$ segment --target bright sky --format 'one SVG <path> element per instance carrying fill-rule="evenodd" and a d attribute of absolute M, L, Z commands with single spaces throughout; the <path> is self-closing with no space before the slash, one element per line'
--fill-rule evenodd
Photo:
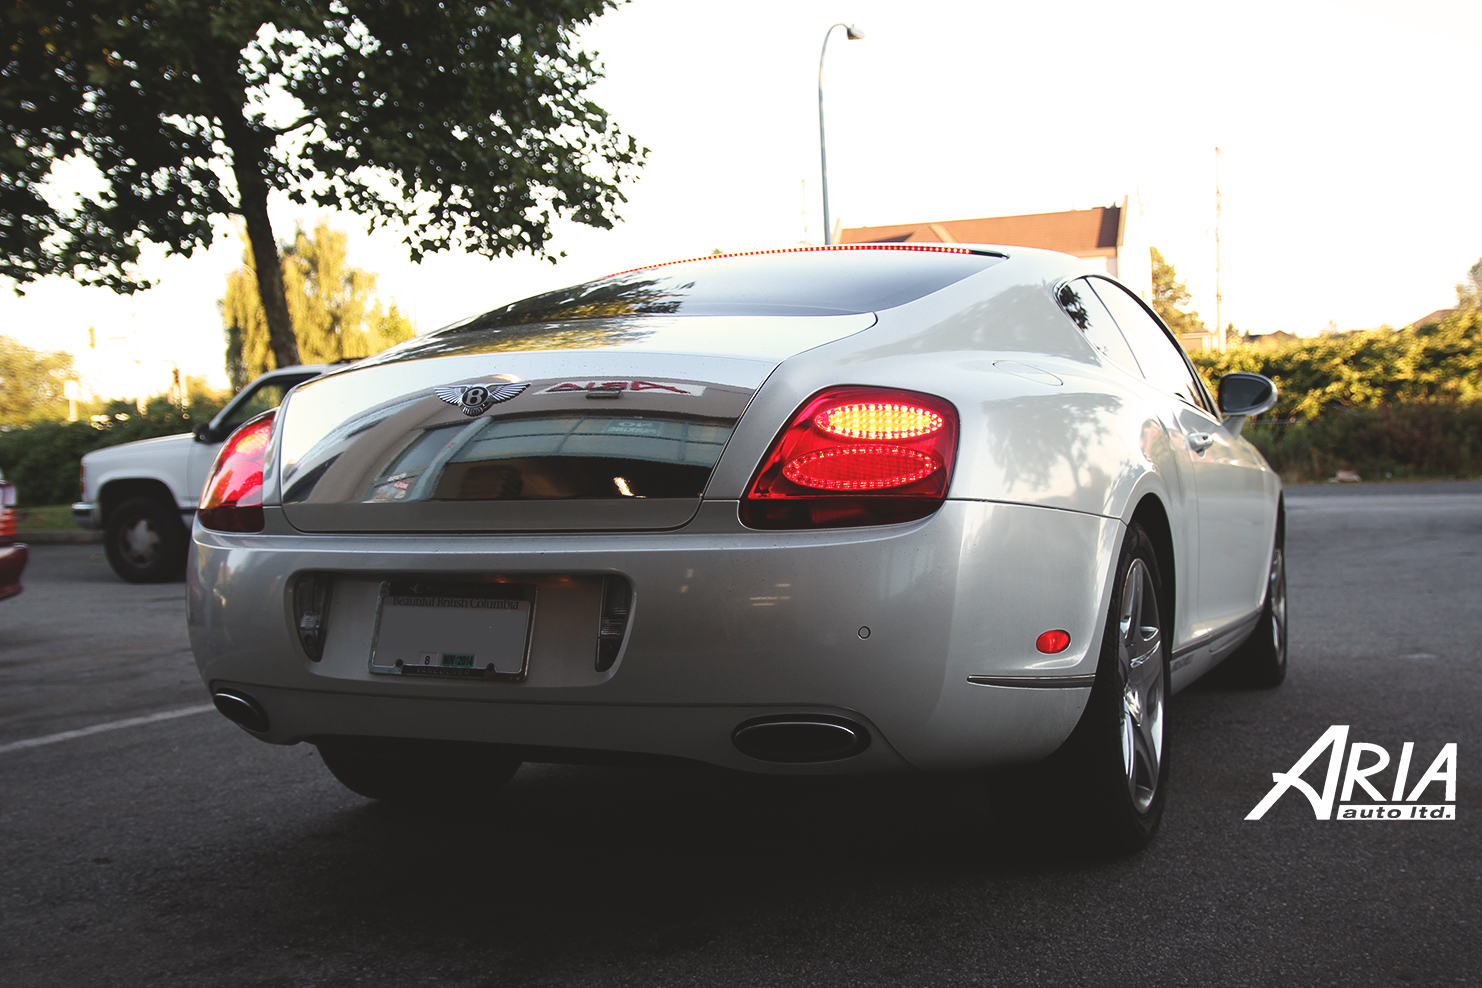
<path fill-rule="evenodd" d="M 1482 252 L 1482 131 L 1477 127 L 1475 67 L 1482 47 L 1482 5 L 1472 0 L 1252 0 L 1242 5 L 1064 0 L 1037 3 L 857 0 L 748 0 L 744 3 L 633 0 L 584 34 L 608 69 L 594 98 L 653 153 L 615 231 L 564 227 L 555 245 L 569 255 L 560 263 L 439 255 L 413 266 L 394 234 L 364 235 L 364 222 L 344 214 L 329 219 L 351 233 L 350 263 L 380 273 L 380 288 L 427 330 L 516 298 L 642 264 L 706 253 L 821 241 L 816 88 L 819 46 L 829 23 L 854 22 L 867 37 L 850 43 L 839 30 L 829 44 L 825 77 L 832 216 L 851 226 L 1052 211 L 1140 199 L 1147 237 L 1176 266 L 1207 323 L 1214 319 L 1214 147 L 1221 146 L 1223 319 L 1257 333 L 1401 325 L 1454 302 L 1454 285 Z M 223 384 L 223 338 L 215 304 L 242 248 L 230 224 L 224 221 L 213 249 L 189 259 L 151 256 L 143 268 L 160 286 L 131 298 L 54 279 L 32 286 L 24 299 L 0 291 L 0 331 L 35 347 L 74 352 L 87 385 L 100 395 L 129 396 L 164 389 L 172 363 Z M 280 239 L 322 215 L 275 199 L 272 216 Z M 97 327 L 98 349 L 87 350 L 88 326 Z"/>

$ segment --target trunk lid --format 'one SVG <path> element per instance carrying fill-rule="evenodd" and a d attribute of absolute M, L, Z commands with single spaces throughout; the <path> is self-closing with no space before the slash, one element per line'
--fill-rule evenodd
<path fill-rule="evenodd" d="M 863 330 L 875 321 L 867 314 L 799 317 L 652 317 L 521 326 L 516 330 L 452 330 L 424 336 L 359 364 L 298 386 L 280 411 L 278 500 L 290 525 L 309 532 L 563 531 L 678 528 L 693 518 L 715 464 L 752 396 L 782 359 Z"/>

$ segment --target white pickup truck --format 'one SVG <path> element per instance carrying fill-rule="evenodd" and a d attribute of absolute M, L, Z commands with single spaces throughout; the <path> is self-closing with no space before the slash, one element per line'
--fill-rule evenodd
<path fill-rule="evenodd" d="M 270 371 L 254 379 L 208 423 L 198 426 L 193 433 L 150 439 L 107 447 L 85 454 L 81 460 L 82 500 L 72 506 L 74 518 L 81 527 L 105 531 L 105 552 L 112 569 L 125 581 L 139 583 L 163 582 L 182 579 L 188 545 L 188 531 L 210 469 L 220 445 L 242 422 L 279 405 L 288 390 L 331 369 L 331 365 L 293 365 Z"/>

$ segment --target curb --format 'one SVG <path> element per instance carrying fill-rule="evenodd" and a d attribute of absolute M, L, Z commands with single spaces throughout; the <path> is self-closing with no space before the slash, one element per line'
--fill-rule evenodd
<path fill-rule="evenodd" d="M 104 533 L 100 531 L 87 530 L 79 529 L 45 530 L 21 530 L 16 533 L 17 541 L 33 545 L 56 544 L 101 544 L 104 540 Z"/>

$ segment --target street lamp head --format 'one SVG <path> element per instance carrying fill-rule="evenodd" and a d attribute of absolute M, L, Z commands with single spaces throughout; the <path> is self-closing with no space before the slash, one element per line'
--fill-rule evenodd
<path fill-rule="evenodd" d="M 848 40 L 859 40 L 865 37 L 864 33 L 854 25 L 846 25 L 846 36 Z"/>

